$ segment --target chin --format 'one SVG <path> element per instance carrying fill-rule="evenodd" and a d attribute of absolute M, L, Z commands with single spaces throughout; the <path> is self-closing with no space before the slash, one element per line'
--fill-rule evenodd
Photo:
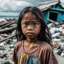
<path fill-rule="evenodd" d="M 37 37 L 34 36 L 28 36 L 29 39 L 33 39 Z"/>

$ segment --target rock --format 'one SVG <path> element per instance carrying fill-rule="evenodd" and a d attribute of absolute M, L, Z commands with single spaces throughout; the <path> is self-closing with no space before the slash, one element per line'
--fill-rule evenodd
<path fill-rule="evenodd" d="M 49 29 L 50 28 L 52 28 L 50 27 L 54 24 L 52 23 L 51 23 L 47 25 Z"/>
<path fill-rule="evenodd" d="M 64 57 L 64 53 L 61 53 L 61 56 Z"/>
<path fill-rule="evenodd" d="M 60 35 L 59 31 L 58 33 L 55 33 L 51 36 L 53 37 L 60 36 Z"/>
<path fill-rule="evenodd" d="M 53 42 L 61 42 L 61 39 L 53 38 L 55 39 L 52 39 Z"/>
<path fill-rule="evenodd" d="M 0 50 L 4 50 L 6 49 L 2 46 L 0 46 Z"/>
<path fill-rule="evenodd" d="M 62 49 L 61 49 L 59 50 L 58 50 L 57 54 L 60 55 L 61 55 L 62 51 Z"/>
<path fill-rule="evenodd" d="M 8 47 L 10 48 L 14 48 L 14 45 L 12 44 Z"/>
<path fill-rule="evenodd" d="M 6 42 L 1 42 L 0 45 L 0 47 L 5 45 L 3 44 Z"/>
<path fill-rule="evenodd" d="M 5 54 L 0 54 L 0 58 L 3 58 L 7 56 L 7 53 L 3 53 Z"/>
<path fill-rule="evenodd" d="M 50 30 L 51 34 L 54 34 L 55 32 L 55 27 L 52 28 L 51 26 Z"/>

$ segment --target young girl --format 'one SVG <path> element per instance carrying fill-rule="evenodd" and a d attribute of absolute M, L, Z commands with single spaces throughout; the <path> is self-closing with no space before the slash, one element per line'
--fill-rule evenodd
<path fill-rule="evenodd" d="M 15 46 L 14 49 L 14 50 L 13 54 L 12 59 L 15 63 L 16 64 L 57 64 L 57 61 L 53 53 L 51 45 L 51 38 L 48 27 L 47 26 L 45 22 L 44 23 L 44 18 L 42 12 L 36 7 L 27 7 L 23 9 L 20 14 L 18 19 L 17 30 L 16 32 L 17 36 L 17 41 L 18 41 Z"/>

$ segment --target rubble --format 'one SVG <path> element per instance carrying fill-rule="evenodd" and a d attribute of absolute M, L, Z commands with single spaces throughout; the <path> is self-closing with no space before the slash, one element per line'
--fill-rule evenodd
<path fill-rule="evenodd" d="M 12 32 L 16 32 L 15 31 L 17 24 L 17 20 L 15 19 L 16 20 L 12 19 L 8 19 L 7 21 L 7 19 L 4 21 L 0 21 L 0 42 L 6 41 L 6 40 L 14 37 L 15 35 L 16 34 Z"/>
<path fill-rule="evenodd" d="M 49 19 L 49 22 L 47 24 L 52 36 L 52 44 L 54 49 L 56 49 L 56 53 L 59 55 L 64 57 L 64 22 L 61 21 L 61 22 L 54 21 Z"/>
<path fill-rule="evenodd" d="M 14 64 L 12 60 L 11 61 L 11 56 L 13 51 L 14 45 L 15 45 L 17 40 L 16 41 L 15 35 L 16 37 L 15 31 L 16 33 L 17 20 L 18 19 L 5 19 L 4 21 L 0 21 L 0 64 Z"/>

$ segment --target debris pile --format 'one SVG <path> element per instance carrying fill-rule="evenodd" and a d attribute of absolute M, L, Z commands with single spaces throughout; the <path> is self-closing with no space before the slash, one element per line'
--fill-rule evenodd
<path fill-rule="evenodd" d="M 15 36 L 15 31 L 17 23 L 16 25 L 17 21 L 17 19 L 5 19 L 5 21 L 0 21 L 0 42 L 2 42 L 11 38 Z"/>
<path fill-rule="evenodd" d="M 51 20 L 50 19 L 48 24 L 47 24 L 52 36 L 52 43 L 53 47 L 57 49 L 57 54 L 63 56 L 64 56 L 64 22 L 58 22 Z"/>
<path fill-rule="evenodd" d="M 11 59 L 12 52 L 14 47 L 14 45 L 16 42 L 17 41 L 15 35 L 16 35 L 15 31 L 16 32 L 17 21 L 18 20 L 14 18 L 12 19 L 6 19 L 2 21 L 0 21 L 0 64 L 7 64 L 5 63 L 10 64 L 14 64 L 13 63 L 10 59 Z M 9 63 L 9 62 L 10 62 L 11 63 Z"/>

